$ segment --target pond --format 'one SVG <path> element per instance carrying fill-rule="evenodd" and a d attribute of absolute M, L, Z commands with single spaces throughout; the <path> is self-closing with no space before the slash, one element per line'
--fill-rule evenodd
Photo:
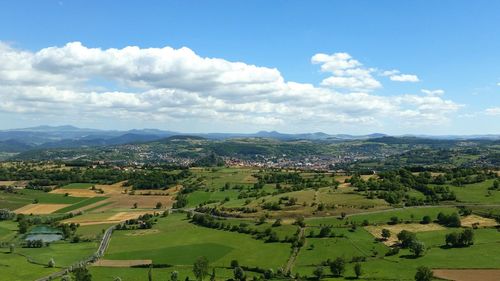
<path fill-rule="evenodd" d="M 50 226 L 45 225 L 41 225 L 34 228 L 26 235 L 25 240 L 30 240 L 28 241 L 37 240 L 41 240 L 44 242 L 52 242 L 60 240 L 64 237 L 61 230 Z"/>

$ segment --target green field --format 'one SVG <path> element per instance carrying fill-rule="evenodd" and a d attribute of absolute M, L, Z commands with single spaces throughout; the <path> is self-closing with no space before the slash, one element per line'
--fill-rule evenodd
<path fill-rule="evenodd" d="M 17 234 L 17 223 L 16 223 L 12 221 L 0 221 L 0 241 L 3 242 L 7 242 L 12 240 Z"/>
<path fill-rule="evenodd" d="M 365 219 L 371 224 L 384 224 L 390 221 L 391 217 L 395 216 L 404 221 L 413 222 L 420 222 L 423 216 L 428 215 L 433 219 L 436 219 L 439 212 L 449 214 L 458 210 L 454 207 L 438 206 L 431 206 L 429 207 L 412 207 L 401 209 L 377 211 L 365 214 L 356 214 L 348 216 L 345 220 L 341 220 L 337 217 L 325 217 L 307 218 L 306 221 L 308 225 L 319 225 L 324 224 L 338 226 L 345 225 L 346 221 L 361 224 Z"/>
<path fill-rule="evenodd" d="M 267 268 L 276 268 L 282 266 L 286 261 L 290 253 L 290 245 L 283 243 L 267 243 L 254 239 L 247 235 L 211 229 L 194 225 L 188 222 L 184 214 L 173 214 L 165 219 L 160 219 L 151 232 L 143 235 L 134 235 L 132 231 L 116 231 L 113 235 L 110 245 L 105 257 L 107 259 L 152 259 L 154 263 L 160 263 L 180 266 L 191 265 L 198 256 L 206 255 L 212 266 L 228 266 L 231 260 L 235 259 L 246 265 Z"/>
<path fill-rule="evenodd" d="M 469 184 L 462 186 L 457 186 L 449 185 L 448 187 L 456 194 L 457 198 L 460 202 L 469 203 L 495 204 L 497 204 L 500 202 L 500 191 L 496 190 L 488 190 L 493 184 L 493 180 L 487 180 L 480 183 L 473 184 Z"/>
<path fill-rule="evenodd" d="M 102 201 L 108 198 L 109 197 L 90 197 L 92 198 L 87 198 L 79 202 L 61 209 L 57 210 L 56 213 L 66 213 L 86 206 L 92 204 Z"/>
<path fill-rule="evenodd" d="M 17 235 L 17 223 L 9 221 L 0 221 L 0 242 L 8 242 L 16 245 L 14 253 L 9 253 L 9 248 L 0 248 L 0 266 L 1 280 L 8 280 L 16 281 L 33 280 L 49 274 L 57 270 L 61 267 L 66 267 L 93 254 L 96 250 L 98 246 L 98 242 L 93 242 L 71 243 L 64 241 L 51 243 L 50 246 L 39 248 L 23 248 L 19 246 L 20 240 L 22 236 Z M 57 268 L 48 268 L 47 265 L 50 259 L 54 259 Z"/>
<path fill-rule="evenodd" d="M 111 281 L 115 280 L 116 277 L 120 277 L 124 281 L 132 281 L 147 280 L 148 273 L 149 269 L 145 268 L 123 268 L 101 267 L 90 267 L 90 271 L 94 280 Z M 176 271 L 179 273 L 179 280 L 185 280 L 187 276 L 191 281 L 196 279 L 190 267 L 174 266 L 175 267 L 163 268 L 154 268 L 152 271 L 153 280 L 170 280 L 170 276 L 171 272 Z M 233 277 L 233 273 L 232 269 L 220 267 L 216 267 L 215 270 L 217 280 L 227 280 Z M 247 272 L 247 277 L 251 280 L 253 276 L 258 274 Z M 210 269 L 210 274 L 213 272 Z M 205 278 L 208 280 L 209 277 Z"/>
<path fill-rule="evenodd" d="M 14 193 L 0 192 L 0 206 L 7 209 L 14 210 L 26 205 L 33 203 L 35 199 L 38 200 L 38 203 L 45 204 L 75 204 L 88 199 L 84 197 L 78 197 L 64 196 L 64 194 L 55 194 L 37 190 L 23 189 Z"/>
<path fill-rule="evenodd" d="M 49 268 L 45 266 L 34 264 L 27 261 L 26 257 L 16 254 L 12 254 L 8 253 L 8 249 L 0 249 L 0 271 L 2 280 L 16 281 L 20 281 L 33 280 L 49 274 L 54 272 L 59 270 L 55 268 Z"/>

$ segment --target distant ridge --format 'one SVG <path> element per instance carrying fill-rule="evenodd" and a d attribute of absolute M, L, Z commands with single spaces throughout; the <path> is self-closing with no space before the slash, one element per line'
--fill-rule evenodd
<path fill-rule="evenodd" d="M 323 132 L 305 133 L 283 133 L 276 131 L 261 131 L 254 133 L 185 133 L 151 128 L 143 129 L 135 129 L 123 131 L 117 130 L 106 130 L 86 128 L 81 128 L 71 125 L 51 126 L 44 125 L 32 127 L 4 130 L 0 130 L 0 152 L 22 152 L 37 148 L 43 149 L 52 148 L 75 148 L 82 147 L 116 145 L 161 141 L 184 140 L 220 140 L 254 138 L 273 139 L 281 141 L 312 141 L 335 142 L 362 140 L 368 140 L 380 143 L 407 143 L 433 143 L 437 141 L 492 140 L 500 140 L 500 135 L 491 134 L 479 135 L 445 135 L 441 136 L 421 135 L 390 136 L 382 133 L 375 133 L 364 135 L 338 134 L 328 134 Z"/>

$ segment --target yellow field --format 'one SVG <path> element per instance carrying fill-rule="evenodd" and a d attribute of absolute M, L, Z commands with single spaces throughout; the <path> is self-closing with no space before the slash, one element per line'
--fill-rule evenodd
<path fill-rule="evenodd" d="M 367 231 L 371 233 L 376 238 L 380 239 L 382 238 L 381 234 L 383 229 L 387 229 L 391 232 L 391 237 L 387 240 L 383 243 L 389 246 L 394 245 L 397 241 L 397 234 L 403 230 L 406 230 L 412 232 L 423 232 L 441 230 L 446 229 L 442 226 L 434 223 L 426 224 L 419 224 L 415 223 L 413 224 L 402 224 L 390 225 L 368 226 L 364 227 Z"/>
<path fill-rule="evenodd" d="M 11 186 L 15 184 L 17 182 L 15 181 L 0 181 L 0 186 Z"/>
<path fill-rule="evenodd" d="M 498 225 L 498 224 L 494 219 L 486 218 L 480 216 L 474 215 L 470 215 L 461 219 L 461 225 L 467 227 L 473 227 L 474 224 L 477 224 L 478 227 L 493 227 Z"/>
<path fill-rule="evenodd" d="M 49 193 L 58 194 L 66 194 L 66 192 L 69 196 L 76 197 L 89 197 L 106 196 L 103 194 L 99 194 L 92 190 L 88 189 L 68 189 L 60 188 L 52 191 Z"/>
<path fill-rule="evenodd" d="M 136 211 L 108 212 L 102 213 L 86 214 L 74 217 L 63 221 L 63 222 L 68 223 L 77 223 L 83 226 L 85 225 L 108 224 L 112 224 L 116 223 L 117 224 L 124 221 L 137 218 L 141 215 L 148 213 L 152 213 L 152 211 L 137 210 L 139 211 Z"/>
<path fill-rule="evenodd" d="M 30 204 L 25 206 L 24 206 L 16 210 L 15 209 L 15 213 L 20 214 L 50 214 L 60 209 L 71 205 L 67 204 Z"/>

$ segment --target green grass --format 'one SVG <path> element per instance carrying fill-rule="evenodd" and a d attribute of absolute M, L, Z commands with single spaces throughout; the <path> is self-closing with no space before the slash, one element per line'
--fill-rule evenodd
<path fill-rule="evenodd" d="M 88 199 L 84 197 L 78 197 L 64 196 L 64 194 L 56 194 L 40 191 L 38 190 L 24 189 L 14 193 L 0 192 L 0 206 L 7 209 L 14 210 L 21 207 L 32 203 L 36 199 L 39 203 L 44 204 L 75 204 L 81 201 Z"/>
<path fill-rule="evenodd" d="M 0 242 L 7 242 L 12 240 L 17 234 L 17 223 L 13 221 L 0 221 Z"/>
<path fill-rule="evenodd" d="M 153 227 L 156 231 L 146 235 L 132 236 L 130 231 L 115 231 L 105 258 L 110 259 L 151 259 L 156 263 L 162 263 L 174 265 L 191 265 L 197 257 L 202 255 L 207 256 L 212 266 L 228 266 L 234 258 L 244 265 L 276 268 L 282 266 L 286 261 L 290 253 L 290 245 L 285 243 L 267 243 L 254 239 L 248 235 L 211 229 L 194 225 L 185 220 L 185 214 L 174 214 L 165 219 L 160 219 L 158 224 Z"/>
<path fill-rule="evenodd" d="M 88 183 L 73 183 L 66 185 L 61 188 L 68 189 L 88 189 L 95 185 L 96 184 Z"/>
<path fill-rule="evenodd" d="M 115 202 L 106 202 L 95 206 L 91 208 L 86 209 L 85 212 L 90 212 L 101 208 L 105 206 L 107 206 L 114 203 Z"/>
<path fill-rule="evenodd" d="M 204 182 L 209 188 L 217 188 L 224 187 L 225 183 L 236 184 L 243 184 L 247 185 L 255 183 L 256 179 L 251 175 L 258 172 L 258 169 L 244 168 L 208 168 L 206 169 L 190 169 L 196 176 L 201 176 L 205 179 Z M 216 172 L 212 172 L 213 169 Z"/>
<path fill-rule="evenodd" d="M 92 239 L 98 236 L 102 235 L 103 231 L 116 224 L 112 223 L 114 224 L 103 224 L 89 225 L 79 226 L 76 232 L 77 235 L 80 235 L 85 238 L 90 238 Z"/>
<path fill-rule="evenodd" d="M 93 280 L 114 281 L 114 278 L 119 277 L 124 281 L 128 281 L 147 280 L 148 273 L 149 269 L 145 268 L 123 268 L 101 267 L 90 267 L 90 273 L 92 274 Z M 173 266 L 175 267 L 163 268 L 154 268 L 152 271 L 153 280 L 170 280 L 171 271 L 177 271 L 179 275 L 179 280 L 185 280 L 186 276 L 191 280 L 196 280 L 191 268 L 189 267 Z M 234 277 L 232 269 L 218 267 L 215 268 L 216 274 L 216 280 L 227 280 Z M 251 280 L 255 273 L 250 272 L 246 272 L 247 280 Z M 208 274 L 212 274 L 212 269 L 210 269 Z M 210 279 L 207 276 L 205 280 Z"/>
<path fill-rule="evenodd" d="M 362 228 L 358 228 L 355 232 L 351 232 L 344 228 L 335 228 L 331 231 L 337 235 L 337 236 L 342 234 L 345 237 L 325 238 L 307 238 L 305 247 L 302 248 L 297 259 L 296 264 L 300 273 L 305 268 L 320 264 L 320 263 L 329 259 L 334 259 L 338 257 L 343 257 L 349 260 L 353 257 L 364 257 L 369 258 L 376 252 L 378 257 L 383 256 L 388 249 L 385 245 L 375 242 L 373 236 Z M 320 231 L 315 228 L 316 234 Z"/>
<path fill-rule="evenodd" d="M 1 280 L 17 281 L 34 280 L 59 270 L 55 268 L 47 268 L 49 267 L 33 264 L 28 262 L 26 258 L 20 255 L 16 254 L 12 254 L 8 253 L 8 249 L 0 249 L 0 275 Z"/>
<path fill-rule="evenodd" d="M 384 257 L 380 255 L 375 258 L 370 258 L 365 262 L 361 263 L 363 268 L 364 276 L 368 280 L 414 280 L 414 275 L 418 266 L 426 266 L 432 268 L 499 268 L 498 261 L 500 237 L 496 229 L 481 229 L 475 230 L 475 244 L 466 248 L 460 248 L 446 249 L 439 247 L 444 244 L 444 237 L 446 233 L 457 230 L 450 229 L 441 231 L 425 232 L 418 233 L 417 238 L 425 243 L 429 248 L 424 256 L 419 258 L 413 258 L 412 254 L 407 250 L 401 250 L 398 255 L 389 257 Z M 322 241 L 319 239 L 307 239 L 307 243 L 313 243 L 317 246 L 312 251 L 318 254 L 308 253 L 307 246 L 301 250 L 298 261 L 298 265 L 294 270 L 302 275 L 311 275 L 316 266 L 311 264 L 313 264 L 328 257 L 343 256 L 348 259 L 352 254 L 360 251 L 351 247 L 344 242 L 340 243 L 335 243 L 329 238 Z M 353 244 L 370 249 L 370 240 L 362 237 L 354 238 L 353 236 L 352 240 Z M 347 263 L 345 277 L 353 277 L 353 263 Z M 332 279 L 335 280 L 345 280 L 344 278 Z M 329 274 L 328 268 L 325 268 L 325 272 Z"/>
<path fill-rule="evenodd" d="M 489 191 L 488 188 L 493 185 L 493 180 L 487 180 L 480 183 L 464 185 L 465 186 L 454 186 L 450 185 L 448 186 L 456 195 L 458 201 L 468 203 L 498 204 L 500 201 L 500 191 L 496 190 Z"/>
<path fill-rule="evenodd" d="M 55 243 L 51 243 L 49 247 L 35 248 L 20 248 L 16 249 L 16 252 L 21 253 L 30 257 L 37 262 L 43 264 L 48 264 L 49 260 L 53 258 L 57 266 L 62 266 L 60 267 L 68 266 L 93 254 L 97 250 L 98 246 L 98 242 L 84 242 L 78 243 L 60 242 Z"/>
<path fill-rule="evenodd" d="M 234 200 L 238 198 L 239 192 L 235 190 L 227 190 L 225 191 L 196 191 L 188 195 L 188 207 L 195 207 L 199 205 L 208 201 L 212 201 L 214 200 L 221 201 L 225 199 L 227 196 L 230 200 Z"/>
<path fill-rule="evenodd" d="M 87 198 L 77 203 L 58 210 L 57 209 L 56 213 L 66 213 L 86 206 L 92 204 L 102 201 L 108 198 L 109 197 L 90 197 L 92 198 Z"/>
<path fill-rule="evenodd" d="M 443 212 L 448 214 L 457 211 L 455 207 L 436 206 L 422 208 L 416 207 L 411 207 L 403 209 L 388 210 L 365 214 L 356 214 L 349 216 L 343 220 L 338 219 L 337 217 L 311 218 L 306 219 L 306 223 L 309 225 L 316 225 L 325 224 L 337 226 L 345 225 L 346 221 L 351 222 L 361 223 L 365 220 L 368 220 L 372 224 L 384 224 L 390 221 L 391 217 L 395 216 L 404 221 L 408 221 L 419 222 L 423 216 L 428 215 L 433 219 L 436 219 L 439 212 Z"/>

